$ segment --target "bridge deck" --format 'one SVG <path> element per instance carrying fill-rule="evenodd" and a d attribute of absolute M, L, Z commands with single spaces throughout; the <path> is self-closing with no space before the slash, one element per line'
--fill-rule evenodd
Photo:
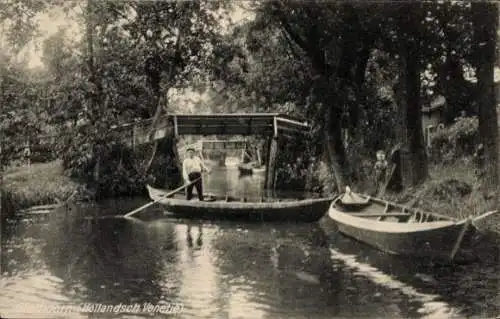
<path fill-rule="evenodd" d="M 160 117 L 153 131 L 153 135 L 150 140 L 149 135 L 151 129 L 152 119 L 148 119 L 122 125 L 110 127 L 111 129 L 123 132 L 124 140 L 127 140 L 127 144 L 138 145 L 161 139 L 172 134 L 176 136 L 185 135 L 240 135 L 247 136 L 251 135 L 264 136 L 290 135 L 292 133 L 303 133 L 309 131 L 310 127 L 305 121 L 286 115 L 278 113 L 239 113 L 235 114 L 173 114 Z"/>
<path fill-rule="evenodd" d="M 305 122 L 289 116 L 277 113 L 241 113 L 237 114 L 201 114 L 197 115 L 189 114 L 176 114 L 170 115 L 173 121 L 175 135 L 276 135 L 285 134 L 293 132 L 304 132 L 309 130 L 309 125 Z"/>

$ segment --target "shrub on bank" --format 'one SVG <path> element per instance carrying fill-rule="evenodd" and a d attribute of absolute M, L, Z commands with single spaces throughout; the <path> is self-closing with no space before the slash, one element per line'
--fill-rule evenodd
<path fill-rule="evenodd" d="M 462 117 L 456 118 L 453 124 L 440 130 L 431 135 L 431 146 L 430 150 L 431 158 L 436 162 L 450 162 L 462 157 L 474 155 L 475 148 L 478 142 L 478 127 L 479 123 L 478 118 L 474 116 L 475 117 Z"/>
<path fill-rule="evenodd" d="M 108 134 L 107 140 L 90 138 L 94 135 L 81 133 L 67 141 L 63 155 L 63 164 L 69 175 L 75 180 L 91 189 L 97 199 L 126 196 L 144 195 L 146 191 L 145 185 L 149 183 L 159 187 L 176 187 L 179 179 L 175 174 L 176 163 L 173 162 L 173 138 L 168 138 L 158 141 L 156 148 L 154 143 L 149 143 L 137 145 L 133 148 L 123 143 L 120 134 Z"/>
<path fill-rule="evenodd" d="M 56 202 L 56 199 L 63 200 L 72 195 L 76 191 L 82 187 L 65 175 L 64 170 L 60 161 L 54 161 L 49 163 L 39 163 L 33 164 L 29 167 L 25 166 L 7 170 L 3 180 L 3 190 L 11 201 L 19 208 L 25 208 L 36 205 L 52 204 Z"/>

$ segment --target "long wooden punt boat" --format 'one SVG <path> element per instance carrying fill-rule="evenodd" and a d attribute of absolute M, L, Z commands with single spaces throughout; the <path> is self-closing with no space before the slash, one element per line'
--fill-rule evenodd
<path fill-rule="evenodd" d="M 425 212 L 400 205 L 380 199 L 354 193 L 347 189 L 346 193 L 337 196 L 332 203 L 328 212 L 329 217 L 337 223 L 339 231 L 343 234 L 388 253 L 398 255 L 404 255 L 442 261 L 449 261 L 469 259 L 467 248 L 471 249 L 477 230 L 474 224 L 478 221 L 498 212 L 494 211 L 488 212 L 474 218 L 469 217 L 461 220 L 438 214 Z"/>
<path fill-rule="evenodd" d="M 225 197 L 219 197 L 212 195 L 206 195 L 204 201 L 199 201 L 198 199 L 186 200 L 182 194 L 177 194 L 172 197 L 164 197 L 169 191 L 154 188 L 148 185 L 146 185 L 151 199 L 163 205 L 169 213 L 180 217 L 208 219 L 221 219 L 225 220 L 236 219 L 267 221 L 282 221 L 313 222 L 317 221 L 325 215 L 333 198 L 302 199 L 298 200 L 280 200 L 282 201 L 260 198 L 259 200 L 249 201 L 245 198 Z"/>

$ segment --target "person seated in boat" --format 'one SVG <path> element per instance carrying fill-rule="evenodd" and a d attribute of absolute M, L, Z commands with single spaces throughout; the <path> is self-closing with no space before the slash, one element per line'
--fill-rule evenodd
<path fill-rule="evenodd" d="M 377 194 L 380 191 L 384 184 L 386 180 L 387 171 L 389 164 L 387 160 L 386 159 L 384 151 L 380 150 L 376 153 L 377 160 L 374 166 L 375 174 L 375 180 L 376 190 Z"/>
<path fill-rule="evenodd" d="M 183 177 L 186 183 L 189 183 L 195 180 L 198 180 L 187 187 L 187 193 L 186 197 L 189 201 L 193 196 L 193 188 L 195 188 L 199 199 L 201 201 L 203 200 L 202 177 L 202 171 L 210 172 L 210 169 L 206 167 L 202 160 L 197 156 L 195 156 L 195 150 L 192 148 L 187 148 L 187 156 L 183 163 Z"/>
<path fill-rule="evenodd" d="M 295 165 L 293 164 L 288 163 L 286 166 L 284 173 L 285 179 L 284 177 L 285 184 L 286 182 L 287 187 L 292 187 L 293 189 L 293 184 L 296 178 L 295 169 Z"/>

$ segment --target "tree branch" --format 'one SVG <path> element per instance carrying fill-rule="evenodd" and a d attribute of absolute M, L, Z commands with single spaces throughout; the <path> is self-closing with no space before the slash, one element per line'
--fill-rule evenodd
<path fill-rule="evenodd" d="M 128 21 L 129 23 L 132 22 L 127 15 L 120 11 L 116 8 L 114 3 L 110 3 L 110 6 L 108 8 L 113 12 L 122 18 Z M 135 10 L 132 5 L 130 6 Z"/>
<path fill-rule="evenodd" d="M 283 11 L 283 8 L 279 7 L 279 4 L 276 2 L 273 3 L 274 6 L 273 15 L 278 18 L 278 19 L 280 23 L 293 41 L 300 47 L 305 51 L 307 52 L 309 48 L 307 42 L 297 33 L 293 30 L 286 16 Z"/>
<path fill-rule="evenodd" d="M 287 43 L 288 43 L 290 50 L 293 56 L 297 57 L 295 58 L 299 58 L 302 56 L 297 51 L 295 47 L 298 45 L 291 39 L 289 34 L 286 31 L 282 30 L 281 31 L 281 32 L 285 38 Z"/>

